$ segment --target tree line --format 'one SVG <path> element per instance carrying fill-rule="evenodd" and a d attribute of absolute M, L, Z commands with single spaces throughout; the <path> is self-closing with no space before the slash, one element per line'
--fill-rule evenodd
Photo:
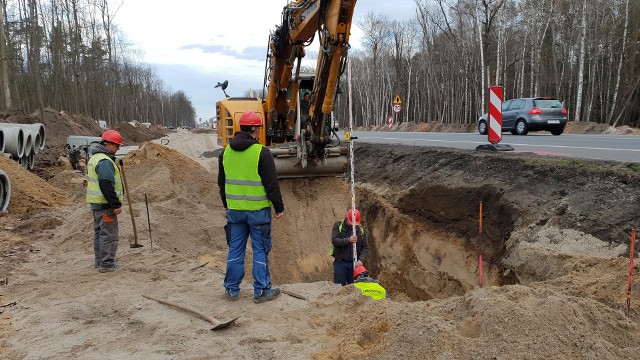
<path fill-rule="evenodd" d="M 554 97 L 563 102 L 569 113 L 570 120 L 640 127 L 640 22 L 630 20 L 640 18 L 640 1 L 612 0 L 415 0 L 415 15 L 408 21 L 387 20 L 383 14 L 369 13 L 358 25 L 365 31 L 363 50 L 350 52 L 354 121 L 363 126 L 383 124 L 392 112 L 392 100 L 399 94 L 403 102 L 403 111 L 395 118 L 399 121 L 437 121 L 466 124 L 474 123 L 480 115 L 486 112 L 488 85 L 498 84 L 504 87 L 504 100 L 521 97 Z M 344 120 L 347 115 L 347 102 L 341 98 L 336 110 Z M 346 90 L 346 79 L 342 78 L 341 87 Z"/>
<path fill-rule="evenodd" d="M 194 125 L 196 113 L 191 101 L 184 92 L 170 90 L 158 76 L 153 68 L 136 60 L 137 53 L 127 43 L 126 36 L 117 29 L 114 18 L 122 2 L 115 4 L 113 0 L 0 0 L 0 69 L 2 86 L 0 100 L 3 108 L 18 108 L 30 113 L 38 109 L 42 115 L 45 107 L 79 113 L 107 121 L 110 126 L 118 122 L 135 120 L 160 124 L 167 126 Z"/>

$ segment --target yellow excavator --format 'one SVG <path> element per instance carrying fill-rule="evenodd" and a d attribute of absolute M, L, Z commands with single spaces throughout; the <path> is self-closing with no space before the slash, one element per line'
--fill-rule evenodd
<path fill-rule="evenodd" d="M 285 6 L 282 13 L 282 21 L 270 35 L 268 61 L 266 65 L 264 85 L 268 91 L 265 99 L 249 97 L 228 97 L 216 103 L 218 143 L 224 147 L 240 128 L 237 122 L 243 111 L 251 110 L 260 114 L 264 122 L 259 139 L 260 143 L 269 147 L 274 157 L 279 178 L 332 176 L 344 174 L 347 168 L 348 156 L 348 146 L 338 138 L 336 122 L 333 116 L 334 102 L 338 92 L 340 77 L 346 66 L 351 24 L 356 0 L 296 0 Z M 301 61 L 305 56 L 305 48 L 311 44 L 317 33 L 320 46 L 314 74 L 301 72 Z M 302 94 L 308 95 L 309 100 L 301 107 Z M 224 91 L 229 82 L 217 84 Z"/>

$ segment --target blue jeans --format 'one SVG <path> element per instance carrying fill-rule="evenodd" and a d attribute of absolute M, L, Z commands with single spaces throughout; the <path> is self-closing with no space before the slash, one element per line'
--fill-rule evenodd
<path fill-rule="evenodd" d="M 334 261 L 334 283 L 344 285 L 342 286 L 349 284 L 354 283 L 354 279 L 353 275 L 354 271 L 354 267 L 353 262 Z"/>
<path fill-rule="evenodd" d="M 244 264 L 247 240 L 250 235 L 253 253 L 253 260 L 252 273 L 254 280 L 254 296 L 258 297 L 265 293 L 270 293 L 272 286 L 271 282 L 268 255 L 272 247 L 271 230 L 271 208 L 267 208 L 259 210 L 250 211 L 238 210 L 227 210 L 227 223 L 225 230 L 229 247 L 224 284 L 224 288 L 233 296 L 239 295 L 240 285 L 245 273 Z"/>

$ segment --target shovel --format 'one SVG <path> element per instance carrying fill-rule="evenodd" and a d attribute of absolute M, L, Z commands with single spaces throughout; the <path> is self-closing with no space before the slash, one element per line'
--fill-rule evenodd
<path fill-rule="evenodd" d="M 127 184 L 123 161 L 120 159 L 120 165 L 121 173 L 128 205 L 131 216 L 132 224 L 134 235 L 134 243 L 130 243 L 130 248 L 138 248 L 144 246 L 138 243 L 137 229 L 136 226 L 135 219 L 130 198 L 128 184 Z"/>
<path fill-rule="evenodd" d="M 213 317 L 191 308 L 165 300 L 156 298 L 148 295 L 141 295 L 148 299 L 154 300 L 163 304 L 175 307 L 186 311 L 199 316 L 204 319 L 215 325 L 211 330 L 219 330 L 227 327 L 236 321 L 240 316 L 231 319 L 223 322 Z"/>

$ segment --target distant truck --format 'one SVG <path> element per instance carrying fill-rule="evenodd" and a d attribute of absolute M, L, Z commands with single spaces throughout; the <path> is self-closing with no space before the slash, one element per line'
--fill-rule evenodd
<path fill-rule="evenodd" d="M 96 120 L 96 122 L 99 126 L 100 128 L 107 129 L 107 122 L 103 120 Z"/>

